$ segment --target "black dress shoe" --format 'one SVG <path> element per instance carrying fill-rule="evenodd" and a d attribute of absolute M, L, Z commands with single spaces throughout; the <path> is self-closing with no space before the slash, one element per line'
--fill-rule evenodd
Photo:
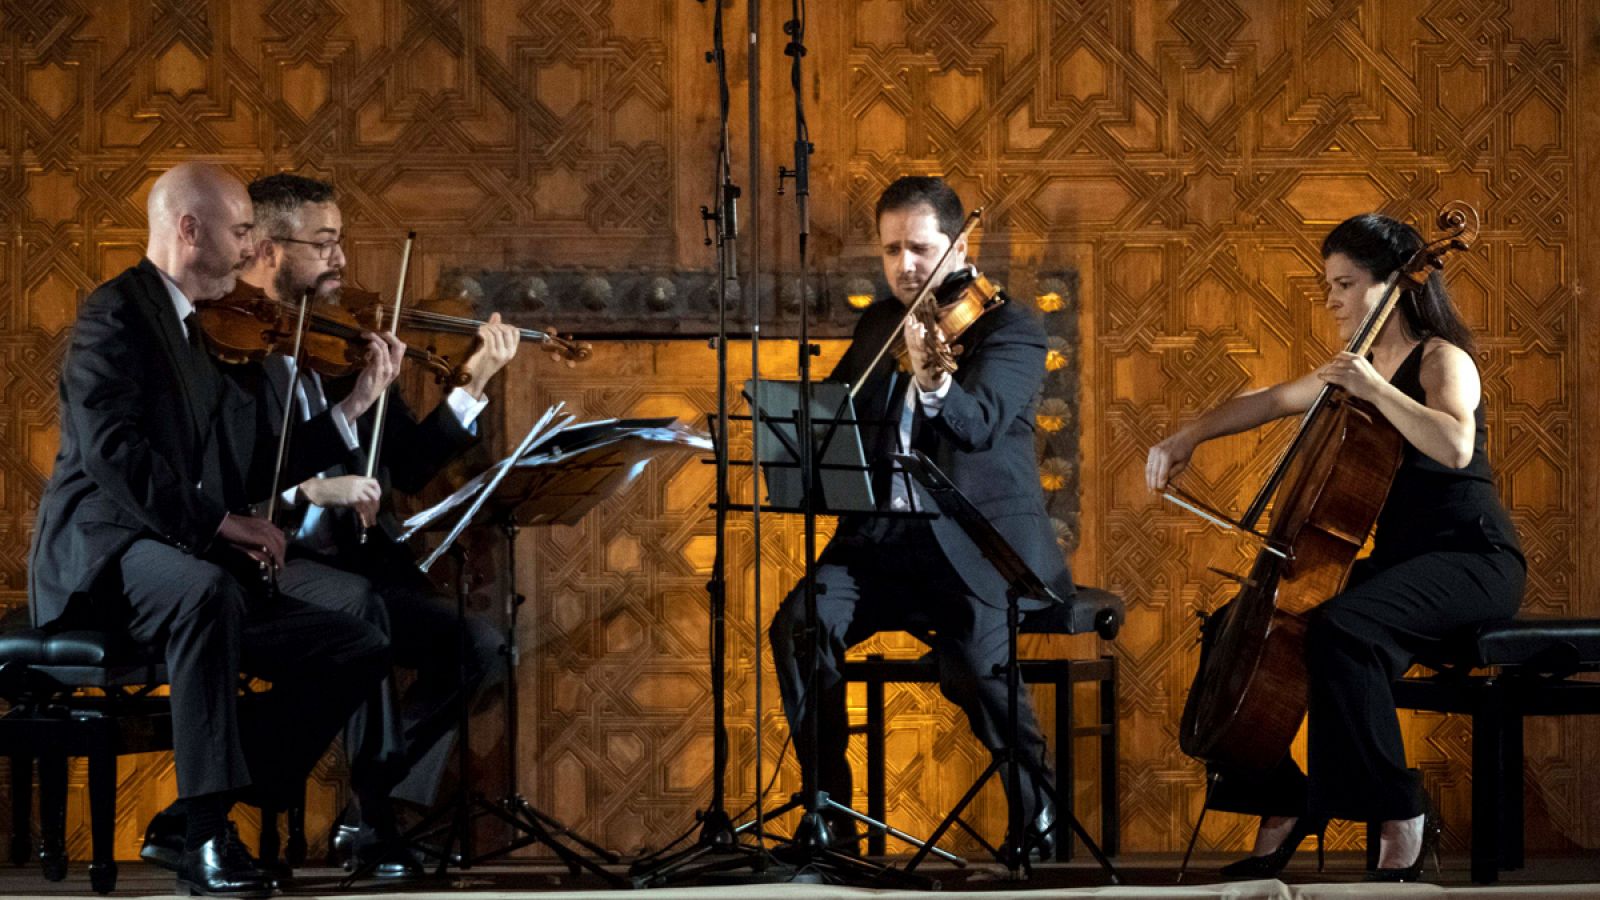
<path fill-rule="evenodd" d="M 166 809 L 154 816 L 147 827 L 139 857 L 146 862 L 173 871 L 178 871 L 183 858 L 187 820 L 185 816 Z"/>
<path fill-rule="evenodd" d="M 328 867 L 343 867 L 347 868 L 353 855 L 353 846 L 361 830 L 359 827 L 340 823 L 333 826 L 329 834 L 327 863 Z"/>
<path fill-rule="evenodd" d="M 1057 836 L 1055 806 L 1048 797 L 1042 797 L 1038 811 L 1025 828 L 1025 842 L 1029 855 L 1043 861 L 1054 859 Z M 1012 836 L 1008 829 L 1003 846 L 1010 848 L 1013 844 Z"/>
<path fill-rule="evenodd" d="M 375 828 L 369 825 L 355 826 L 337 825 L 330 840 L 330 861 L 337 855 L 344 869 L 351 872 L 371 866 L 370 873 L 374 877 L 386 879 L 417 877 L 424 875 L 424 866 L 413 851 L 396 835 L 383 835 Z"/>
<path fill-rule="evenodd" d="M 271 877 L 260 871 L 242 845 L 233 840 L 227 831 L 203 843 L 198 849 L 183 852 L 177 871 L 177 887 L 180 894 L 188 896 L 218 896 L 242 898 L 265 898 L 271 896 L 275 886 Z"/>
<path fill-rule="evenodd" d="M 374 844 L 357 846 L 349 870 L 354 871 L 372 865 L 370 875 L 382 879 L 399 879 L 420 877 L 425 874 L 424 866 L 417 856 L 402 840 L 396 838 Z"/>

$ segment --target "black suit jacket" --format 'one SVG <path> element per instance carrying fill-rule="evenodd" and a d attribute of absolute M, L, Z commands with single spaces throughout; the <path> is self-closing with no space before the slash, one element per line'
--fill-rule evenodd
<path fill-rule="evenodd" d="M 210 551 L 224 515 L 265 497 L 270 491 L 274 453 L 258 451 L 256 437 L 272 433 L 262 417 L 264 405 L 217 373 L 213 362 L 191 351 L 158 269 L 146 259 L 93 291 L 80 308 L 60 380 L 60 447 L 37 515 L 29 562 L 29 591 L 32 620 L 41 627 L 63 620 L 111 624 L 118 612 L 117 558 L 136 539 L 153 538 L 197 556 Z M 304 429 L 285 477 L 301 479 L 349 453 L 329 418 L 324 415 Z"/>
<path fill-rule="evenodd" d="M 1046 510 L 1038 469 L 1034 425 L 1035 408 L 1045 372 L 1046 336 L 1030 310 L 1010 302 L 983 315 L 957 342 L 964 348 L 939 415 L 924 418 L 919 404 L 913 423 L 913 445 L 924 452 L 995 526 L 1037 574 L 1064 599 L 1072 598 L 1074 586 Z M 868 374 L 864 369 L 904 315 L 904 306 L 892 297 L 871 305 L 859 320 L 850 346 L 828 379 L 862 385 L 855 402 L 859 420 L 883 420 L 883 426 L 863 426 L 863 441 L 874 467 L 890 465 L 908 376 L 897 373 L 890 353 Z M 1005 605 L 1006 583 L 955 521 L 941 516 L 930 523 L 940 547 L 976 596 L 992 606 Z M 843 519 L 835 540 L 861 542 L 870 518 L 858 514 Z M 922 509 L 938 509 L 918 488 Z M 1024 602 L 1025 610 L 1042 604 Z"/>

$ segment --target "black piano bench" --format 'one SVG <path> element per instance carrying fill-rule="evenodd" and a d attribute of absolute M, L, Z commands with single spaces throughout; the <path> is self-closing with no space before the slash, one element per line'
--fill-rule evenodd
<path fill-rule="evenodd" d="M 1451 642 L 1441 659 L 1420 661 L 1437 674 L 1402 678 L 1393 683 L 1397 708 L 1469 715 L 1472 723 L 1471 776 L 1471 876 L 1482 885 L 1496 881 L 1500 871 L 1518 869 L 1524 865 L 1523 720 L 1526 716 L 1600 715 L 1600 681 L 1575 679 L 1575 675 L 1600 671 L 1600 620 L 1523 617 L 1477 627 Z M 1376 837 L 1369 828 L 1369 860 L 1376 851 Z"/>
<path fill-rule="evenodd" d="M 1095 737 L 1100 743 L 1101 848 L 1108 857 L 1119 853 L 1118 765 L 1116 703 L 1116 658 L 1108 655 L 1092 659 L 1024 658 L 1019 661 L 1023 683 L 1054 685 L 1052 713 L 1056 734 L 1053 765 L 1055 772 L 1054 799 L 1057 809 L 1072 809 L 1075 775 L 1073 747 L 1076 738 Z M 930 653 L 916 659 L 887 659 L 877 653 L 860 660 L 847 660 L 842 668 L 847 683 L 863 683 L 866 688 L 866 724 L 851 726 L 851 733 L 865 735 L 867 750 L 867 816 L 886 823 L 886 716 L 885 685 L 892 683 L 938 683 L 937 662 Z M 1095 588 L 1078 586 L 1073 600 L 1064 605 L 1025 615 L 1020 630 L 1022 634 L 1079 634 L 1094 631 L 1105 640 L 1114 639 L 1124 619 L 1124 603 L 1118 595 Z M 1098 717 L 1094 726 L 1074 727 L 1074 684 L 1090 681 L 1099 685 Z M 1070 830 L 1062 828 L 1056 843 L 1056 860 L 1071 860 L 1076 840 Z M 872 829 L 867 839 L 869 854 L 882 855 L 887 847 L 883 833 Z"/>
<path fill-rule="evenodd" d="M 41 833 L 38 855 L 46 880 L 63 881 L 67 868 L 65 837 L 67 762 L 70 757 L 87 757 L 92 857 L 89 872 L 92 889 L 104 895 L 115 889 L 117 870 L 113 845 L 116 816 L 117 756 L 172 749 L 170 710 L 167 700 L 149 693 L 167 682 L 164 664 L 148 650 L 101 631 L 45 631 L 26 627 L 0 632 L 0 694 L 10 706 L 0 720 L 0 755 L 9 757 L 12 795 L 11 861 L 21 865 L 30 854 L 32 772 L 37 760 L 39 773 Z"/>

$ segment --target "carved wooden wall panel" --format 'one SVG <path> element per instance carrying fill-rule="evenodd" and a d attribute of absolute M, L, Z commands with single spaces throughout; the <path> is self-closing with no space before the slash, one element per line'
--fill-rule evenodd
<path fill-rule="evenodd" d="M 1600 204 L 1600 180 L 1579 164 L 1583 82 L 1594 88 L 1597 0 L 811 0 L 805 85 L 813 142 L 813 245 L 819 270 L 871 270 L 873 199 L 900 172 L 942 172 L 987 213 L 979 255 L 1025 298 L 1069 297 L 1050 321 L 1062 367 L 1046 386 L 1064 430 L 1040 440 L 1060 519 L 1079 576 L 1127 596 L 1130 624 L 1109 650 L 1121 656 L 1125 847 L 1176 849 L 1202 795 L 1199 769 L 1176 752 L 1175 728 L 1194 659 L 1194 613 L 1226 595 L 1205 567 L 1238 556 L 1231 543 L 1143 493 L 1143 449 L 1186 417 L 1238 389 L 1286 377 L 1326 358 L 1335 341 L 1318 308 L 1317 242 L 1332 222 L 1375 208 L 1421 222 L 1444 199 L 1467 198 L 1485 211 L 1485 240 L 1450 272 L 1451 287 L 1479 334 L 1494 460 L 1531 560 L 1529 609 L 1594 615 L 1595 561 L 1582 553 L 1600 484 L 1583 466 L 1582 438 L 1597 433 L 1592 345 L 1584 352 L 1578 275 L 1593 275 L 1593 234 L 1580 215 Z M 716 130 L 707 5 L 650 0 L 107 0 L 0 0 L 0 600 L 20 603 L 28 532 L 57 443 L 54 380 L 79 298 L 140 255 L 145 190 L 160 170 L 199 155 L 247 176 L 283 168 L 330 176 L 342 189 L 355 280 L 388 289 L 405 229 L 420 230 L 412 292 L 432 292 L 444 273 L 552 267 L 708 270 L 697 208 L 708 200 Z M 541 536 L 535 558 L 560 560 L 543 581 L 525 582 L 560 642 L 524 669 L 525 788 L 608 844 L 629 849 L 682 827 L 705 796 L 704 593 L 706 475 L 687 465 L 655 473 L 636 498 L 566 535 Z M 1530 847 L 1594 846 L 1600 813 L 1596 727 L 1570 719 L 1529 728 Z M 892 815 L 913 831 L 934 819 L 979 761 L 954 712 L 930 691 L 907 690 L 896 703 L 890 781 L 905 788 Z M 519 397 L 579 396 L 598 414 L 605 403 L 690 411 L 708 403 L 707 372 L 684 345 L 667 345 L 611 385 L 553 371 Z M 765 24 L 763 171 L 740 182 L 762 201 L 765 263 L 793 264 L 794 214 L 773 195 L 775 165 L 790 162 L 793 120 L 775 10 Z M 1466 839 L 1466 723 L 1450 717 L 1407 717 L 1408 746 L 1443 802 L 1451 845 Z M 1280 437 L 1234 437 L 1201 454 L 1189 486 L 1224 507 L 1245 501 Z M 118 846 L 131 854 L 144 821 L 172 791 L 167 762 L 128 763 Z M 767 614 L 796 574 L 792 525 L 768 531 Z M 745 675 L 735 681 L 736 803 L 750 795 L 750 734 L 738 716 L 754 689 Z M 736 163 L 745 155 L 742 40 L 733 39 Z M 1250 823 L 1217 816 L 1206 842 L 1241 845 Z M 1030 275 L 1044 270 L 1077 273 L 1061 292 Z M 734 619 L 748 632 L 754 614 L 741 588 Z M 742 4 L 733 5 L 728 33 L 742 35 Z M 767 728 L 769 763 L 783 738 Z"/>

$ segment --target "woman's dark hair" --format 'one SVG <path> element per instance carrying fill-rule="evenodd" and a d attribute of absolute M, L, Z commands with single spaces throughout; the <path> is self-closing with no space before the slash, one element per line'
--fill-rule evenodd
<path fill-rule="evenodd" d="M 1321 250 L 1324 260 L 1336 253 L 1344 255 L 1378 281 L 1384 280 L 1401 267 L 1425 242 L 1413 226 L 1381 214 L 1369 213 L 1347 219 L 1332 230 L 1323 241 Z M 1403 288 L 1398 304 L 1404 331 L 1408 338 L 1421 341 L 1437 336 L 1471 354 L 1475 349 L 1474 337 L 1451 300 L 1440 273 L 1435 269 L 1421 288 Z"/>

